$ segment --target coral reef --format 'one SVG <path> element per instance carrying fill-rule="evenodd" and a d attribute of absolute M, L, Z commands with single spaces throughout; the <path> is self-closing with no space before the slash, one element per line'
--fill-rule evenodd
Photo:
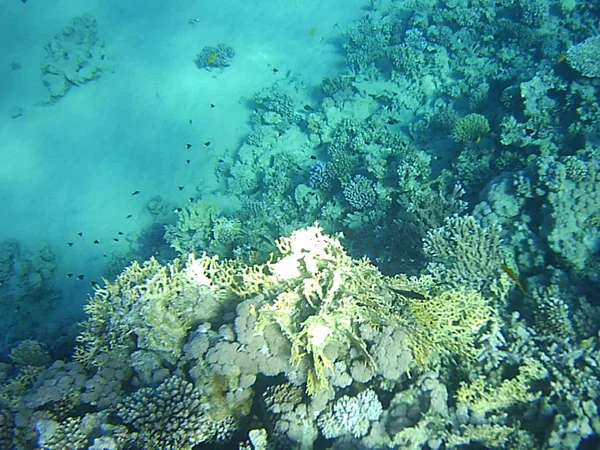
<path fill-rule="evenodd" d="M 116 414 L 120 417 L 124 424 L 131 426 L 137 434 L 135 440 L 143 447 L 188 450 L 192 449 L 195 445 L 212 440 L 215 436 L 218 425 L 210 420 L 208 413 L 208 406 L 203 400 L 199 391 L 190 383 L 176 376 L 167 379 L 155 388 L 142 388 L 125 398 L 116 408 Z"/>
<path fill-rule="evenodd" d="M 567 52 L 566 59 L 569 65 L 574 69 L 586 77 L 600 77 L 600 66 L 598 63 L 600 56 L 600 36 L 594 36 L 588 38 L 584 41 L 570 47 Z"/>
<path fill-rule="evenodd" d="M 41 67 L 42 75 L 42 80 L 49 92 L 50 98 L 46 103 L 53 103 L 64 97 L 72 87 L 81 85 L 101 77 L 104 73 L 113 71 L 114 64 L 106 54 L 103 41 L 98 38 L 96 19 L 90 14 L 74 17 L 71 25 L 66 27 L 57 34 L 45 45 L 46 57 Z"/>
<path fill-rule="evenodd" d="M 234 49 L 226 44 L 221 43 L 216 46 L 205 46 L 200 53 L 198 53 L 194 62 L 199 69 L 205 69 L 210 70 L 215 68 L 219 68 L 221 69 L 230 66 L 235 55 Z"/>

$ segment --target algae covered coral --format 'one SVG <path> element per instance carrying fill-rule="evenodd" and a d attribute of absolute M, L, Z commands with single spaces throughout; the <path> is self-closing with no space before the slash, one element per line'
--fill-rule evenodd
<path fill-rule="evenodd" d="M 36 429 L 44 448 L 60 448 L 60 442 L 72 442 L 75 449 L 108 443 L 115 448 L 158 447 L 188 449 L 206 442 L 217 447 L 254 428 L 271 427 L 266 439 L 273 448 L 311 448 L 320 437 L 360 442 L 367 447 L 422 445 L 434 439 L 449 446 L 472 442 L 493 446 L 502 438 L 534 443 L 533 433 L 506 411 L 530 407 L 540 396 L 541 382 L 550 382 L 543 350 L 518 348 L 526 343 L 522 334 L 513 336 L 502 316 L 502 302 L 492 294 L 442 286 L 431 277 L 385 276 L 367 260 L 350 258 L 337 238 L 325 235 L 318 225 L 299 230 L 277 241 L 278 251 L 265 264 L 253 265 L 205 256 L 163 266 L 154 260 L 128 267 L 115 281 L 98 288 L 87 306 L 74 363 L 44 362 L 33 379 L 23 382 L 14 407 L 19 425 L 16 441 L 24 448 L 35 439 L 31 431 Z M 65 386 L 67 397 L 49 397 L 54 380 L 72 380 Z M 430 406 L 416 415 L 400 405 L 425 402 Z M 589 361 L 599 358 L 595 341 L 590 348 Z M 265 403 L 267 416 L 261 416 L 255 406 L 257 401 Z M 487 379 L 485 366 L 490 365 L 496 377 Z M 43 350 L 33 344 L 28 352 L 39 354 Z M 493 428 L 480 421 L 493 416 Z M 102 392 L 103 402 L 93 392 Z"/>
<path fill-rule="evenodd" d="M 597 4 L 571 1 L 432 1 L 420 2 L 373 0 L 367 14 L 345 32 L 345 71 L 322 81 L 319 98 L 308 103 L 304 82 L 295 74 L 260 89 L 252 99 L 251 131 L 234 154 L 223 159 L 215 169 L 224 196 L 191 198 L 167 224 L 165 238 L 180 256 L 177 260 L 134 262 L 115 278 L 97 286 L 85 309 L 74 355 L 53 361 L 44 346 L 28 339 L 13 347 L 10 362 L 0 367 L 0 443 L 18 448 L 238 448 L 242 449 L 377 448 L 449 449 L 454 448 L 566 449 L 593 448 L 599 443 L 600 292 L 600 174 Z M 7 274 L 15 272 L 14 257 L 4 259 Z M 214 48 L 203 56 L 212 62 Z"/>

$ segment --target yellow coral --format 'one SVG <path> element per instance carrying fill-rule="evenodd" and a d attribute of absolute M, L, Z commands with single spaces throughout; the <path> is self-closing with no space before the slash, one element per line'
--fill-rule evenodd
<path fill-rule="evenodd" d="M 484 416 L 491 412 L 507 408 L 518 403 L 526 403 L 534 400 L 540 395 L 530 391 L 530 386 L 532 381 L 544 378 L 549 374 L 540 362 L 535 360 L 527 360 L 519 369 L 517 376 L 513 378 L 503 380 L 499 385 L 495 386 L 490 378 L 478 378 L 469 383 L 462 383 L 456 394 L 457 401 L 464 404 L 473 410 L 478 412 Z"/>
<path fill-rule="evenodd" d="M 401 300 L 410 311 L 409 315 L 414 321 L 414 328 L 408 336 L 412 346 L 415 361 L 420 365 L 426 365 L 435 352 L 448 356 L 457 356 L 463 358 L 465 362 L 472 361 L 476 353 L 475 342 L 479 329 L 492 319 L 492 311 L 479 292 L 472 291 L 444 291 L 436 295 L 422 294 L 422 298 L 415 298 L 405 297 Z"/>

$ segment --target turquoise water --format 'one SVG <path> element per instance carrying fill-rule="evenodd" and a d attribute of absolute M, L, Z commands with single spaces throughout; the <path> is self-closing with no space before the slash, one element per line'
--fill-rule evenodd
<path fill-rule="evenodd" d="M 3 207 L 0 229 L 0 416 L 0 447 L 25 449 L 244 448 L 596 448 L 599 440 L 600 206 L 600 48 L 598 3 L 574 0 L 280 1 L 129 2 L 5 1 L 1 8 L 0 197 Z"/>

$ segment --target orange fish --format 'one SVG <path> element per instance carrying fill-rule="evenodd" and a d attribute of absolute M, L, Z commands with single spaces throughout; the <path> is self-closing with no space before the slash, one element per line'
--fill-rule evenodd
<path fill-rule="evenodd" d="M 513 280 L 518 288 L 522 293 L 524 295 L 526 295 L 526 291 L 516 273 L 504 263 L 503 263 L 501 267 L 502 267 L 503 271 Z"/>

